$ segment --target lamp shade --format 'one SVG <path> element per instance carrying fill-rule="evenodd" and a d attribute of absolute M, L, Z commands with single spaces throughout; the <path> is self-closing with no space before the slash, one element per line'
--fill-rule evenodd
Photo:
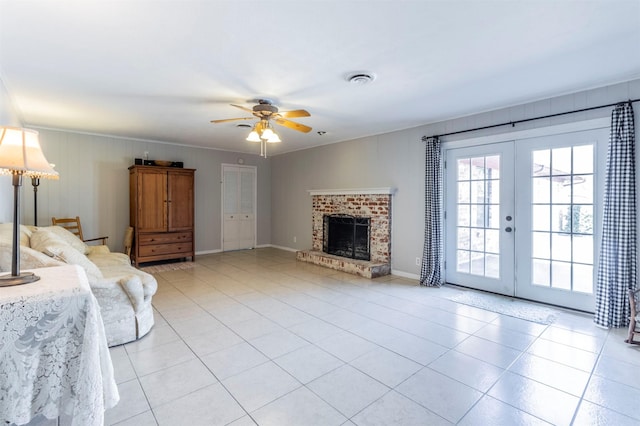
<path fill-rule="evenodd" d="M 59 175 L 48 162 L 43 153 L 39 143 L 38 132 L 32 130 L 10 127 L 0 127 L 0 169 L 5 169 L 11 172 L 17 172 L 27 176 L 33 176 L 42 178 L 57 179 Z"/>

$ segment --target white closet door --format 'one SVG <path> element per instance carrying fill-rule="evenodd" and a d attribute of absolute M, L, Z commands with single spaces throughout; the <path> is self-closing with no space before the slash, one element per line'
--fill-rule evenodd
<path fill-rule="evenodd" d="M 256 168 L 251 166 L 223 165 L 222 175 L 223 221 L 222 244 L 223 251 L 253 248 L 256 243 L 255 227 L 256 218 L 255 214 L 256 186 Z"/>

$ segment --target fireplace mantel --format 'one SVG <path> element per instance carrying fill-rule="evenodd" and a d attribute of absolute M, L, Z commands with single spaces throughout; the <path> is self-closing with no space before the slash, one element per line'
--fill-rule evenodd
<path fill-rule="evenodd" d="M 308 190 L 310 196 L 323 195 L 368 195 L 389 194 L 393 195 L 396 190 L 395 188 L 387 187 L 381 188 L 365 188 L 343 189 L 326 189 Z"/>

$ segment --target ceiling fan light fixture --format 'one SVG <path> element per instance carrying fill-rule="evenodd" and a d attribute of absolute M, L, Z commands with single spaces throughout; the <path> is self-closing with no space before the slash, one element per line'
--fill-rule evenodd
<path fill-rule="evenodd" d="M 263 130 L 261 135 L 259 136 L 263 139 L 269 140 L 274 134 L 273 130 L 270 128 L 268 127 Z"/>
<path fill-rule="evenodd" d="M 254 128 L 249 134 L 246 140 L 250 142 L 261 142 L 261 139 L 258 133 Z"/>
<path fill-rule="evenodd" d="M 266 139 L 268 143 L 277 143 L 281 142 L 281 140 L 277 134 L 278 133 L 272 132 L 272 134 L 270 137 Z"/>

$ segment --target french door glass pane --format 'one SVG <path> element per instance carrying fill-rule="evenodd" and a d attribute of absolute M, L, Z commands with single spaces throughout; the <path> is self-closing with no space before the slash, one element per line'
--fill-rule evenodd
<path fill-rule="evenodd" d="M 498 279 L 500 276 L 500 256 L 497 254 L 486 254 L 485 258 L 486 262 L 485 271 L 485 276 Z"/>
<path fill-rule="evenodd" d="M 532 229 L 535 231 L 550 231 L 550 204 L 533 204 Z"/>
<path fill-rule="evenodd" d="M 470 255 L 470 251 L 468 250 L 457 250 L 457 265 L 456 270 L 459 272 L 465 273 L 469 273 L 470 266 L 469 263 Z"/>
<path fill-rule="evenodd" d="M 593 251 L 594 253 L 593 235 L 574 235 L 573 240 L 573 260 L 576 262 L 591 265 L 593 264 Z"/>
<path fill-rule="evenodd" d="M 552 254 L 551 259 L 561 261 L 571 261 L 571 235 L 562 233 L 551 233 L 552 249 Z"/>
<path fill-rule="evenodd" d="M 458 227 L 458 239 L 457 248 L 459 249 L 466 250 L 470 250 L 470 228 Z"/>
<path fill-rule="evenodd" d="M 593 213 L 594 191 L 593 145 L 582 145 L 533 151 L 531 169 L 532 201 L 532 284 L 552 288 L 589 293 L 593 292 L 593 242 L 594 222 Z"/>
<path fill-rule="evenodd" d="M 573 147 L 573 174 L 588 174 L 592 175 L 594 171 L 594 157 L 593 147 L 590 145 L 584 145 L 582 146 L 577 146 Z"/>
<path fill-rule="evenodd" d="M 458 201 L 462 203 L 469 203 L 470 201 L 470 182 L 458 182 Z"/>
<path fill-rule="evenodd" d="M 550 237 L 550 233 L 546 232 L 532 232 L 533 240 L 533 249 L 532 254 L 534 258 L 543 259 L 550 259 L 550 250 L 551 246 Z"/>
<path fill-rule="evenodd" d="M 533 177 L 533 191 L 532 193 L 533 203 L 550 203 L 550 181 L 548 177 L 541 176 Z"/>
<path fill-rule="evenodd" d="M 498 229 L 500 226 L 499 207 L 495 205 L 489 205 L 488 207 L 487 205 L 488 223 L 488 227 L 494 229 Z"/>
<path fill-rule="evenodd" d="M 573 177 L 573 187 L 572 202 L 575 203 L 593 204 L 593 196 L 594 190 L 593 175 L 578 175 Z"/>
<path fill-rule="evenodd" d="M 532 284 L 548 287 L 550 286 L 550 261 L 547 260 L 537 259 L 534 258 L 532 264 Z"/>
<path fill-rule="evenodd" d="M 500 235 L 499 230 L 487 229 L 485 232 L 486 242 L 485 246 L 486 252 L 491 253 L 498 254 L 499 250 L 499 239 Z"/>
<path fill-rule="evenodd" d="M 499 278 L 500 254 L 499 230 L 500 218 L 500 155 L 492 155 L 457 159 L 457 173 L 457 240 L 456 271 L 475 275 Z"/>
<path fill-rule="evenodd" d="M 574 284 L 573 288 L 575 292 L 576 291 L 586 293 L 592 293 L 592 286 L 593 266 L 591 265 L 573 264 L 573 276 Z"/>

